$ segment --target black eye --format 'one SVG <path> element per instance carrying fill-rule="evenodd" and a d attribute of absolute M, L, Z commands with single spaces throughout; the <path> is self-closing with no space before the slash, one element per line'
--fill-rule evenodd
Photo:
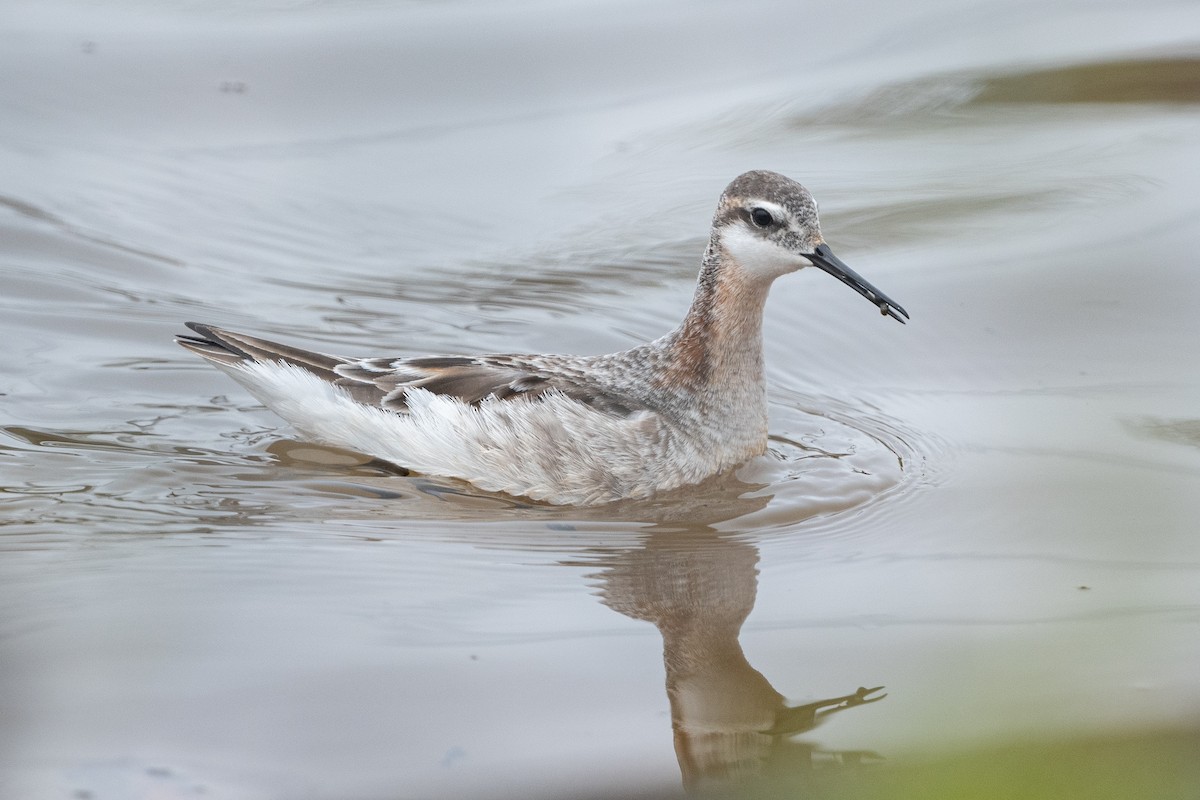
<path fill-rule="evenodd" d="M 751 219 L 756 226 L 765 228 L 775 223 L 775 221 L 771 213 L 762 208 L 755 208 L 751 210 Z"/>

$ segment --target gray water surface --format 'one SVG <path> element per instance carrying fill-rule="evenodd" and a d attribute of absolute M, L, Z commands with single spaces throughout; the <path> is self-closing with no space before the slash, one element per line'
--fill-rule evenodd
<path fill-rule="evenodd" d="M 9 798 L 591 796 L 724 785 L 771 771 L 873 768 L 976 746 L 1200 725 L 1200 315 L 1195 314 L 1200 211 L 1200 8 L 1193 3 L 853 3 L 823 10 L 770 2 L 140 3 L 57 0 L 0 9 L 0 617 L 0 790 Z M 645 502 L 587 510 L 541 506 L 304 442 L 227 378 L 171 343 L 190 318 L 330 351 L 359 355 L 618 350 L 667 332 L 685 312 L 716 197 L 732 176 L 760 167 L 801 179 L 821 203 L 824 233 L 840 256 L 913 314 L 903 328 L 816 270 L 785 277 L 774 287 L 765 325 L 772 420 L 772 451 L 731 476 Z M 882 686 L 888 697 L 821 716 L 803 705 Z"/>

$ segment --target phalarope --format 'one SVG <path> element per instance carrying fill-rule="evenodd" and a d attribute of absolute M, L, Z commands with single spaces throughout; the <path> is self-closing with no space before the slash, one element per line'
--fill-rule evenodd
<path fill-rule="evenodd" d="M 313 352 L 198 323 L 186 323 L 198 336 L 179 335 L 177 342 L 229 374 L 255 397 L 304 434 L 325 443 L 357 450 L 426 474 L 464 479 L 481 488 L 563 505 L 593 505 L 629 498 L 645 498 L 661 490 L 692 484 L 736 466 L 766 451 L 768 415 L 761 338 L 764 303 L 774 278 L 814 265 L 855 289 L 887 315 L 904 323 L 907 312 L 838 259 L 821 237 L 816 203 L 803 185 L 776 173 L 752 170 L 732 181 L 719 199 L 692 304 L 680 326 L 663 337 L 623 352 L 594 356 L 548 355 L 501 355 L 349 358 Z"/>

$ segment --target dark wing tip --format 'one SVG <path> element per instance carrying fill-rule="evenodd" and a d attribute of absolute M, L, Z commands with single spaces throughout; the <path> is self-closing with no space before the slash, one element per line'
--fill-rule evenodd
<path fill-rule="evenodd" d="M 193 352 L 211 361 L 229 364 L 240 362 L 249 358 L 247 353 L 233 347 L 219 335 L 219 329 L 202 323 L 186 322 L 185 325 L 200 335 L 176 334 L 175 339 L 176 343 Z"/>
<path fill-rule="evenodd" d="M 198 337 L 185 334 L 176 335 L 180 338 L 199 338 L 216 343 L 226 343 L 229 338 L 226 331 L 216 326 L 192 321 L 184 322 L 184 325 L 199 336 Z"/>
<path fill-rule="evenodd" d="M 225 345 L 225 341 L 220 335 L 220 329 L 207 324 L 189 321 L 184 323 L 186 327 L 195 332 L 199 336 L 194 336 L 187 334 L 176 334 L 176 339 L 182 343 L 185 341 L 218 345 Z"/>
<path fill-rule="evenodd" d="M 185 326 L 200 335 L 175 334 L 176 341 L 182 344 L 208 345 L 225 349 L 232 350 L 226 338 L 221 336 L 220 329 L 206 324 L 194 322 L 184 322 Z"/>

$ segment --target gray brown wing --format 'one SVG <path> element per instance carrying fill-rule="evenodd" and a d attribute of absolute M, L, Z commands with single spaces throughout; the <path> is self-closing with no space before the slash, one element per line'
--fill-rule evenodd
<path fill-rule="evenodd" d="M 609 393 L 574 374 L 570 376 L 557 374 L 554 370 L 522 363 L 509 356 L 432 356 L 404 359 L 360 359 L 341 364 L 334 369 L 341 378 L 334 382 L 345 389 L 357 400 L 401 412 L 407 410 L 407 393 L 418 388 L 440 395 L 452 396 L 468 404 L 476 404 L 488 398 L 503 400 L 522 398 L 534 399 L 553 389 L 599 410 L 623 416 L 634 412 L 628 401 L 620 402 Z"/>
<path fill-rule="evenodd" d="M 628 399 L 619 399 L 591 381 L 579 365 L 556 364 L 556 357 L 484 356 L 437 356 L 410 358 L 377 358 L 355 359 L 319 353 L 199 323 L 186 323 L 198 336 L 177 336 L 180 345 L 216 363 L 229 365 L 245 361 L 285 363 L 306 370 L 348 393 L 355 401 L 402 413 L 407 411 L 407 393 L 417 387 L 436 394 L 452 396 L 470 405 L 491 397 L 501 400 L 538 397 L 554 389 L 594 408 L 623 417 L 637 410 Z"/>
<path fill-rule="evenodd" d="M 469 404 L 476 404 L 488 397 L 505 399 L 520 395 L 535 396 L 545 390 L 545 381 L 523 371 L 484 363 L 469 357 L 446 356 L 403 359 L 372 358 L 349 361 L 336 366 L 337 379 L 333 382 L 347 391 L 358 401 L 402 412 L 407 410 L 407 392 L 419 388 L 437 394 L 453 396 Z"/>

